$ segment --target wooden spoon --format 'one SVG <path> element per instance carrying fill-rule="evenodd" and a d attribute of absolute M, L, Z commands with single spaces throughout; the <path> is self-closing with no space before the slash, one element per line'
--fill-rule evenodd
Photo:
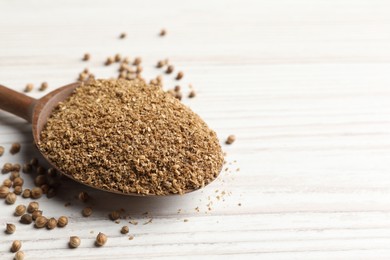
<path fill-rule="evenodd" d="M 23 118 L 32 124 L 32 131 L 35 144 L 37 144 L 40 140 L 40 134 L 53 110 L 59 102 L 63 101 L 73 93 L 74 89 L 78 87 L 81 84 L 78 82 L 64 86 L 53 91 L 39 99 L 35 99 L 0 85 L 0 109 L 7 111 L 19 117 Z M 64 175 L 78 182 L 93 188 L 114 193 L 135 196 L 146 196 L 135 193 L 124 193 L 117 191 L 104 190 L 94 186 L 86 184 L 74 178 L 70 174 L 63 172 L 51 161 L 48 158 L 45 154 L 41 152 L 42 156 L 51 164 L 51 166 Z M 157 196 L 155 195 L 146 195 L 149 196 Z M 190 190 L 186 192 L 191 192 Z"/>

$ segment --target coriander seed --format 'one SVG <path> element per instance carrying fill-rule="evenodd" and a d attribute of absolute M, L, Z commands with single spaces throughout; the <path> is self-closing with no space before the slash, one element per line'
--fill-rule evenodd
<path fill-rule="evenodd" d="M 16 177 L 13 181 L 13 185 L 14 187 L 17 186 L 23 186 L 24 182 L 24 179 L 20 177 Z M 18 174 L 19 176 L 19 173 Z"/>
<path fill-rule="evenodd" d="M 60 227 L 65 227 L 68 223 L 68 218 L 66 216 L 62 216 L 58 219 L 57 226 Z"/>
<path fill-rule="evenodd" d="M 86 207 L 82 210 L 82 214 L 84 217 L 88 217 L 91 216 L 92 212 L 92 208 L 90 207 Z"/>
<path fill-rule="evenodd" d="M 116 62 L 120 62 L 121 60 L 122 59 L 120 54 L 116 54 L 114 57 L 114 61 Z"/>
<path fill-rule="evenodd" d="M 89 198 L 89 196 L 87 192 L 82 191 L 82 193 L 81 191 L 78 195 L 78 199 L 83 202 L 86 202 Z"/>
<path fill-rule="evenodd" d="M 6 163 L 3 165 L 2 172 L 3 174 L 11 172 L 13 168 L 13 165 L 10 163 Z"/>
<path fill-rule="evenodd" d="M 0 146 L 0 157 L 4 154 L 4 150 L 5 150 L 3 146 Z"/>
<path fill-rule="evenodd" d="M 27 93 L 32 91 L 34 87 L 33 84 L 29 83 L 25 86 L 24 92 L 26 92 Z"/>
<path fill-rule="evenodd" d="M 9 193 L 10 192 L 9 187 L 8 187 L 4 185 L 3 185 L 1 186 L 0 187 L 0 198 L 5 198 Z"/>
<path fill-rule="evenodd" d="M 35 167 L 37 167 L 39 163 L 37 158 L 33 158 L 30 160 L 30 164 Z"/>
<path fill-rule="evenodd" d="M 30 198 L 31 194 L 31 190 L 29 189 L 25 189 L 24 191 L 23 189 L 22 197 L 25 198 Z"/>
<path fill-rule="evenodd" d="M 3 185 L 9 188 L 11 188 L 12 184 L 12 181 L 8 178 L 3 181 Z"/>
<path fill-rule="evenodd" d="M 100 232 L 99 233 L 96 238 L 95 244 L 97 245 L 95 246 L 99 246 L 99 247 L 104 245 L 107 241 L 107 236 L 104 234 Z"/>
<path fill-rule="evenodd" d="M 191 90 L 188 96 L 190 98 L 194 98 L 196 96 L 196 92 L 193 90 Z"/>
<path fill-rule="evenodd" d="M 29 213 L 33 213 L 35 211 L 39 209 L 39 203 L 35 201 L 31 202 L 30 202 L 27 208 L 27 212 Z"/>
<path fill-rule="evenodd" d="M 45 91 L 48 87 L 48 83 L 46 82 L 42 82 L 40 87 L 39 90 L 40 91 Z"/>
<path fill-rule="evenodd" d="M 175 93 L 176 92 L 180 92 L 181 88 L 179 85 L 176 85 L 174 88 Z"/>
<path fill-rule="evenodd" d="M 15 252 L 19 251 L 22 245 L 21 241 L 17 240 L 14 240 L 11 246 L 10 250 L 11 252 Z"/>
<path fill-rule="evenodd" d="M 15 171 L 13 173 L 12 171 L 9 177 L 10 180 L 13 181 L 14 181 L 14 179 L 20 176 L 20 173 Z M 15 186 L 14 183 L 13 186 Z"/>
<path fill-rule="evenodd" d="M 129 227 L 128 226 L 124 226 L 122 227 L 120 232 L 123 234 L 127 234 L 129 231 Z"/>
<path fill-rule="evenodd" d="M 46 217 L 42 216 L 40 216 L 36 218 L 35 223 L 35 227 L 40 228 L 41 228 L 45 227 L 48 221 Z"/>
<path fill-rule="evenodd" d="M 21 216 L 20 221 L 20 223 L 25 224 L 31 224 L 33 220 L 30 214 L 23 214 L 25 215 Z"/>
<path fill-rule="evenodd" d="M 225 143 L 229 145 L 233 143 L 236 139 L 237 138 L 233 135 L 229 135 L 225 142 Z"/>
<path fill-rule="evenodd" d="M 164 29 L 162 29 L 159 34 L 159 36 L 163 37 L 164 36 L 166 35 L 166 30 Z"/>
<path fill-rule="evenodd" d="M 44 175 L 37 175 L 34 180 L 34 184 L 37 186 L 40 186 L 46 183 L 46 176 Z"/>
<path fill-rule="evenodd" d="M 57 220 L 55 218 L 51 218 L 47 221 L 46 228 L 50 230 L 55 228 L 57 225 Z"/>
<path fill-rule="evenodd" d="M 184 74 L 182 71 L 179 71 L 176 77 L 176 80 L 179 80 L 183 78 Z"/>
<path fill-rule="evenodd" d="M 17 260 L 24 260 L 25 255 L 23 251 L 19 251 L 17 252 L 16 253 L 14 259 Z"/>
<path fill-rule="evenodd" d="M 9 192 L 5 198 L 6 203 L 9 204 L 14 204 L 16 201 L 17 197 L 15 193 L 11 192 L 10 193 Z"/>
<path fill-rule="evenodd" d="M 79 246 L 81 243 L 81 241 L 79 237 L 77 236 L 71 236 L 69 240 L 69 247 L 71 248 L 75 248 L 79 247 Z"/>
<path fill-rule="evenodd" d="M 133 63 L 133 65 L 137 66 L 141 64 L 142 60 L 140 57 L 136 57 Z"/>
<path fill-rule="evenodd" d="M 117 211 L 112 211 L 110 214 L 110 219 L 115 221 L 116 220 L 120 218 L 120 213 Z"/>
<path fill-rule="evenodd" d="M 126 38 L 127 34 L 123 32 L 123 33 L 120 34 L 119 38 L 122 39 Z"/>
<path fill-rule="evenodd" d="M 174 66 L 173 65 L 169 65 L 167 68 L 166 73 L 169 74 L 173 72 L 174 70 Z"/>
<path fill-rule="evenodd" d="M 164 67 L 165 63 L 165 62 L 161 60 L 159 61 L 158 62 L 156 66 L 157 68 L 161 68 Z"/>
<path fill-rule="evenodd" d="M 6 225 L 6 233 L 9 234 L 13 234 L 15 232 L 16 228 L 16 226 L 14 224 L 8 223 Z"/>
<path fill-rule="evenodd" d="M 23 173 L 30 173 L 32 170 L 32 165 L 28 163 L 25 163 L 22 168 Z"/>
<path fill-rule="evenodd" d="M 37 166 L 36 171 L 37 174 L 40 175 L 44 175 L 46 172 L 45 168 L 41 166 Z"/>
<path fill-rule="evenodd" d="M 87 61 L 90 60 L 91 56 L 89 53 L 85 53 L 82 59 L 83 61 Z"/>
<path fill-rule="evenodd" d="M 37 218 L 42 216 L 43 212 L 42 210 L 35 210 L 35 211 L 31 213 L 32 220 L 34 220 L 34 222 Z"/>
<path fill-rule="evenodd" d="M 12 171 L 20 172 L 21 166 L 20 164 L 16 163 L 17 164 L 13 164 L 12 167 Z"/>
<path fill-rule="evenodd" d="M 112 57 L 108 57 L 106 60 L 105 64 L 106 66 L 110 65 L 114 62 L 114 58 Z"/>
<path fill-rule="evenodd" d="M 17 195 L 21 195 L 23 190 L 22 186 L 15 186 L 13 192 Z"/>
<path fill-rule="evenodd" d="M 14 215 L 17 216 L 21 216 L 26 213 L 26 206 L 22 205 L 18 205 L 15 209 Z"/>
<path fill-rule="evenodd" d="M 40 187 L 42 191 L 42 194 L 47 194 L 47 193 L 49 189 L 50 188 L 48 184 L 42 184 L 44 185 L 40 185 L 42 186 Z"/>
<path fill-rule="evenodd" d="M 42 192 L 43 193 L 41 188 L 39 187 L 34 187 L 31 191 L 31 198 L 36 199 L 40 198 L 42 196 Z"/>

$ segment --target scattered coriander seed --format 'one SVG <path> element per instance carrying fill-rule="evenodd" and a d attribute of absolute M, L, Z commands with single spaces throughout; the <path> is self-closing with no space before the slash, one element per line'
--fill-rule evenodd
<path fill-rule="evenodd" d="M 23 190 L 22 186 L 15 186 L 13 192 L 17 195 L 21 195 Z"/>
<path fill-rule="evenodd" d="M 15 232 L 16 228 L 16 226 L 14 224 L 8 223 L 6 225 L 6 233 L 9 234 L 13 234 Z"/>
<path fill-rule="evenodd" d="M 133 63 L 133 65 L 137 66 L 141 64 L 142 60 L 140 57 L 136 57 Z"/>
<path fill-rule="evenodd" d="M 50 230 L 55 228 L 57 225 L 57 220 L 55 218 L 51 218 L 47 221 L 46 228 Z"/>
<path fill-rule="evenodd" d="M 173 72 L 174 70 L 174 66 L 173 65 L 169 65 L 167 68 L 166 73 L 169 74 Z"/>
<path fill-rule="evenodd" d="M 9 152 L 13 155 L 13 154 L 17 154 L 20 150 L 21 146 L 20 143 L 13 143 L 11 146 L 11 148 Z"/>
<path fill-rule="evenodd" d="M 20 177 L 17 177 L 15 179 L 14 177 L 13 184 L 14 188 L 16 186 L 23 186 L 24 182 L 24 179 Z M 18 175 L 19 176 L 19 172 Z"/>
<path fill-rule="evenodd" d="M 110 219 L 115 221 L 116 220 L 120 218 L 120 213 L 117 211 L 112 211 L 110 214 Z"/>
<path fill-rule="evenodd" d="M 41 228 L 45 227 L 48 221 L 46 217 L 42 216 L 40 216 L 36 218 L 35 223 L 35 227 L 40 228 Z"/>
<path fill-rule="evenodd" d="M 32 165 L 30 163 L 27 163 L 23 164 L 23 165 L 22 169 L 23 173 L 30 173 L 32 169 Z"/>
<path fill-rule="evenodd" d="M 41 166 L 37 166 L 36 171 L 37 174 L 42 175 L 46 173 L 46 172 L 45 168 Z"/>
<path fill-rule="evenodd" d="M 39 163 L 37 158 L 33 158 L 30 160 L 30 164 L 34 167 L 37 167 Z"/>
<path fill-rule="evenodd" d="M 5 150 L 3 146 L 0 146 L 0 157 L 4 154 L 4 150 Z"/>
<path fill-rule="evenodd" d="M 161 60 L 159 61 L 158 62 L 156 66 L 157 68 L 161 68 L 164 67 L 165 63 L 165 62 Z"/>
<path fill-rule="evenodd" d="M 3 174 L 11 172 L 13 168 L 13 165 L 10 163 L 6 163 L 3 165 L 2 172 Z"/>
<path fill-rule="evenodd" d="M 19 172 L 14 171 L 13 173 L 12 171 L 9 177 L 10 180 L 13 181 L 14 181 L 14 179 L 20 176 Z M 15 186 L 14 183 L 13 186 Z"/>
<path fill-rule="evenodd" d="M 65 227 L 68 223 L 68 218 L 65 216 L 61 216 L 58 220 L 57 226 L 60 227 Z"/>
<path fill-rule="evenodd" d="M 56 194 L 56 189 L 52 187 L 47 191 L 46 197 L 47 195 L 47 198 L 51 198 L 55 196 Z"/>
<path fill-rule="evenodd" d="M 128 226 L 124 226 L 122 227 L 120 232 L 123 234 L 127 234 L 129 231 L 129 227 Z"/>
<path fill-rule="evenodd" d="M 31 191 L 31 198 L 36 199 L 40 198 L 41 197 L 43 193 L 41 188 L 39 187 L 34 187 Z"/>
<path fill-rule="evenodd" d="M 188 96 L 190 98 L 194 98 L 196 96 L 196 92 L 193 90 L 191 90 Z"/>
<path fill-rule="evenodd" d="M 36 186 L 40 186 L 46 183 L 46 176 L 44 175 L 37 175 L 34 179 L 34 183 Z"/>
<path fill-rule="evenodd" d="M 6 203 L 9 204 L 14 204 L 16 201 L 17 197 L 15 193 L 11 192 L 9 193 L 8 193 L 5 199 Z"/>
<path fill-rule="evenodd" d="M 17 260 L 24 260 L 25 256 L 25 255 L 23 251 L 20 251 L 16 252 L 14 259 Z"/>
<path fill-rule="evenodd" d="M 88 217 L 91 216 L 92 212 L 92 208 L 90 207 L 86 207 L 82 210 L 82 214 L 84 217 Z"/>
<path fill-rule="evenodd" d="M 21 241 L 17 240 L 14 240 L 11 246 L 10 250 L 11 252 L 15 252 L 19 251 L 22 245 Z"/>
<path fill-rule="evenodd" d="M 104 234 L 100 232 L 99 233 L 96 238 L 95 244 L 97 245 L 95 246 L 99 246 L 99 247 L 104 245 L 107 241 L 107 236 Z"/>
<path fill-rule="evenodd" d="M 77 236 L 71 236 L 69 240 L 69 247 L 71 248 L 75 248 L 79 247 L 79 246 L 81 243 L 81 241 L 79 237 Z"/>
<path fill-rule="evenodd" d="M 0 198 L 5 198 L 9 193 L 10 192 L 9 187 L 5 186 L 7 185 L 3 185 L 1 186 L 0 187 Z"/>
<path fill-rule="evenodd" d="M 14 215 L 17 216 L 21 216 L 26 213 L 26 206 L 25 206 L 21 204 L 19 205 L 15 208 L 15 210 Z"/>
<path fill-rule="evenodd" d="M 29 214 L 23 214 L 25 215 L 21 216 L 20 221 L 20 223 L 25 224 L 31 224 L 33 220 L 31 215 Z"/>
<path fill-rule="evenodd" d="M 42 194 L 47 194 L 47 193 L 50 188 L 48 184 L 42 184 L 44 185 L 40 185 L 42 186 L 40 187 L 42 191 Z"/>
<path fill-rule="evenodd" d="M 32 91 L 34 87 L 33 84 L 29 83 L 25 86 L 24 92 L 26 92 L 27 93 Z"/>
<path fill-rule="evenodd" d="M 176 85 L 174 88 L 175 93 L 176 92 L 180 92 L 181 88 L 179 85 Z"/>
<path fill-rule="evenodd" d="M 122 58 L 120 54 L 116 54 L 114 57 L 115 62 L 120 62 Z"/>
<path fill-rule="evenodd" d="M 12 186 L 12 181 L 8 178 L 4 180 L 3 181 L 3 185 L 9 188 Z"/>
<path fill-rule="evenodd" d="M 48 83 L 46 82 L 42 82 L 40 87 L 39 90 L 40 91 L 45 91 L 48 87 Z"/>
<path fill-rule="evenodd" d="M 78 194 L 78 199 L 83 202 L 84 202 L 88 201 L 89 197 L 88 193 L 83 191 Z"/>
<path fill-rule="evenodd" d="M 39 203 L 35 201 L 31 202 L 30 202 L 27 208 L 27 212 L 29 213 L 33 213 L 35 211 L 39 209 Z"/>
<path fill-rule="evenodd" d="M 176 77 L 176 80 L 179 80 L 183 78 L 184 74 L 182 71 L 179 71 Z"/>
<path fill-rule="evenodd" d="M 139 65 L 137 65 L 136 69 L 136 73 L 139 74 L 143 71 L 143 67 Z"/>
<path fill-rule="evenodd" d="M 131 59 L 127 56 L 123 58 L 122 63 L 125 64 L 129 64 L 130 60 Z"/>
<path fill-rule="evenodd" d="M 43 213 L 42 210 L 35 210 L 35 211 L 31 213 L 32 220 L 34 220 L 34 221 L 39 217 L 41 217 Z"/>
<path fill-rule="evenodd" d="M 225 142 L 225 143 L 230 145 L 231 144 L 236 140 L 236 137 L 233 135 L 229 135 Z"/>
<path fill-rule="evenodd" d="M 127 34 L 123 32 L 123 33 L 120 34 L 119 38 L 122 39 L 126 38 Z"/>
<path fill-rule="evenodd" d="M 90 60 L 91 56 L 89 53 L 85 53 L 82 59 L 83 61 L 87 61 Z"/>
<path fill-rule="evenodd" d="M 13 164 L 12 167 L 12 171 L 20 172 L 21 168 L 21 165 L 17 163 L 15 164 Z"/>
<path fill-rule="evenodd" d="M 166 31 L 165 29 L 162 29 L 159 34 L 159 36 L 163 37 L 164 36 L 165 36 L 167 32 Z"/>
<path fill-rule="evenodd" d="M 105 64 L 106 66 L 110 65 L 114 62 L 114 58 L 112 57 L 108 57 L 106 60 Z"/>
<path fill-rule="evenodd" d="M 30 198 L 31 196 L 31 190 L 29 189 L 24 189 L 22 195 L 23 198 Z"/>

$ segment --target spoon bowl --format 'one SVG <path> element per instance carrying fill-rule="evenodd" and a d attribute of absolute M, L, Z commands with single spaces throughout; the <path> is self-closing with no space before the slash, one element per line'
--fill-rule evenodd
<path fill-rule="evenodd" d="M 0 85 L 0 109 L 4 110 L 24 119 L 32 124 L 32 132 L 35 145 L 39 144 L 40 138 L 40 134 L 46 124 L 48 119 L 53 111 L 59 103 L 67 99 L 81 83 L 77 82 L 59 88 L 51 92 L 39 99 L 35 99 Z M 56 166 L 56 164 L 49 160 L 47 155 L 41 152 L 38 146 L 38 149 L 44 158 L 48 161 L 52 168 L 56 169 L 57 171 L 75 181 L 87 186 L 100 190 L 113 193 L 131 196 L 167 196 L 165 195 L 158 195 L 150 194 L 146 195 L 135 193 L 124 193 L 117 191 L 105 190 L 82 182 L 76 179 L 70 174 L 64 172 Z M 194 190 L 186 190 L 185 193 L 191 192 Z"/>

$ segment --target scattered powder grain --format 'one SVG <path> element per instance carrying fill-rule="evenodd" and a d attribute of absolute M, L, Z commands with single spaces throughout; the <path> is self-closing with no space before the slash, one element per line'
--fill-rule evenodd
<path fill-rule="evenodd" d="M 3 146 L 0 146 L 0 155 L 1 157 L 4 153 L 4 149 L 5 150 Z"/>
<path fill-rule="evenodd" d="M 230 144 L 234 143 L 234 142 L 236 139 L 237 138 L 233 135 L 229 135 L 225 142 L 225 143 L 230 145 Z"/>
<path fill-rule="evenodd" d="M 61 103 L 53 112 L 41 134 L 39 145 L 42 152 L 62 170 L 81 182 L 106 190 L 130 193 L 163 195 L 170 194 L 182 194 L 190 190 L 196 190 L 206 185 L 216 178 L 222 167 L 223 155 L 216 135 L 201 118 L 180 102 L 157 86 L 147 84 L 142 80 L 130 80 L 93 80 L 80 86 L 68 99 Z"/>

